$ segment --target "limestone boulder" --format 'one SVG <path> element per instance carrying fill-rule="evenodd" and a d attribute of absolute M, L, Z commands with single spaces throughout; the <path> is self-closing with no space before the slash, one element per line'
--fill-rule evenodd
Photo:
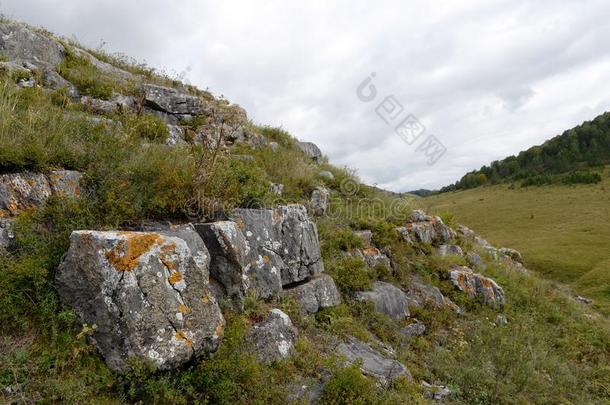
<path fill-rule="evenodd" d="M 316 162 L 320 161 L 322 157 L 322 153 L 318 146 L 311 142 L 304 142 L 298 141 L 296 145 L 301 152 L 311 159 Z"/>
<path fill-rule="evenodd" d="M 504 291 L 495 281 L 480 274 L 474 272 L 469 268 L 465 266 L 452 266 L 449 270 L 449 274 L 450 280 L 454 287 L 473 298 L 479 298 L 484 304 L 503 307 L 505 302 Z"/>
<path fill-rule="evenodd" d="M 203 101 L 198 97 L 185 93 L 173 88 L 148 84 L 143 86 L 144 98 L 144 105 L 149 108 L 163 113 L 179 117 L 185 115 L 192 116 L 196 116 L 210 111 Z"/>
<path fill-rule="evenodd" d="M 324 274 L 320 274 L 313 277 L 309 281 L 283 291 L 284 296 L 294 298 L 300 305 L 303 311 L 310 314 L 315 313 L 324 308 L 336 306 L 341 303 L 341 296 L 331 276 Z"/>
<path fill-rule="evenodd" d="M 253 249 L 238 224 L 232 221 L 220 221 L 211 223 L 196 224 L 195 228 L 204 241 L 211 255 L 210 271 L 212 278 L 218 282 L 222 289 L 222 297 L 228 297 L 240 309 L 243 305 L 243 301 L 248 290 L 253 289 L 259 297 L 264 298 L 278 297 L 281 292 L 282 286 L 279 267 L 270 266 L 271 260 Z"/>
<path fill-rule="evenodd" d="M 436 287 L 423 282 L 423 281 L 418 278 L 414 278 L 410 283 L 406 292 L 408 305 L 412 307 L 419 308 L 430 307 L 438 309 L 443 309 L 448 308 L 453 310 L 459 312 L 458 306 L 442 294 L 440 290 Z"/>
<path fill-rule="evenodd" d="M 310 220 L 305 209 L 302 205 L 293 204 L 272 209 L 235 209 L 231 218 L 237 225 L 244 235 L 258 262 L 268 274 L 279 276 L 282 286 L 287 286 L 291 284 L 303 281 L 323 271 L 323 264 L 321 256 L 317 230 L 315 223 Z"/>
<path fill-rule="evenodd" d="M 402 320 L 409 316 L 408 300 L 406 294 L 400 289 L 389 283 L 380 281 L 376 281 L 373 285 L 372 290 L 368 291 L 357 292 L 355 295 L 355 299 L 361 301 L 372 301 L 375 306 L 375 310 L 386 315 L 395 320 Z"/>
<path fill-rule="evenodd" d="M 389 357 L 385 356 L 373 349 L 367 344 L 353 337 L 349 337 L 346 341 L 339 344 L 336 349 L 337 353 L 344 357 L 348 363 L 352 363 L 360 362 L 360 368 L 363 373 L 377 380 L 378 384 L 382 386 L 387 386 L 397 379 L 403 377 L 412 380 L 412 377 L 409 371 L 404 365 Z"/>
<path fill-rule="evenodd" d="M 51 195 L 52 190 L 45 175 L 40 173 L 33 173 L 26 172 L 22 173 L 6 174 L 0 176 L 0 217 L 14 216 L 26 209 L 41 206 Z"/>
<path fill-rule="evenodd" d="M 65 56 L 65 49 L 60 43 L 19 23 L 4 21 L 0 23 L 0 53 L 6 56 L 10 61 L 27 62 L 38 67 L 42 67 L 47 66 L 54 67 L 60 64 L 63 60 Z"/>
<path fill-rule="evenodd" d="M 298 331 L 293 325 L 288 315 L 278 309 L 272 309 L 267 319 L 253 326 L 246 336 L 245 341 L 252 346 L 253 352 L 261 363 L 265 364 L 269 364 L 289 357 L 293 351 L 294 344 L 298 335 Z"/>
<path fill-rule="evenodd" d="M 91 339 L 111 369 L 121 371 L 127 369 L 131 357 L 150 363 L 155 369 L 166 370 L 181 366 L 201 354 L 216 350 L 222 338 L 225 322 L 215 299 L 210 291 L 209 276 L 209 254 L 201 239 L 191 226 L 161 232 L 75 231 L 70 238 L 70 247 L 58 269 L 55 280 L 56 288 L 63 302 L 73 309 L 80 322 L 97 326 Z"/>

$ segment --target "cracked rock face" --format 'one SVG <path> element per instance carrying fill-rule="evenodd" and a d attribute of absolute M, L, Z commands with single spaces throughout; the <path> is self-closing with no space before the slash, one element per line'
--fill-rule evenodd
<path fill-rule="evenodd" d="M 309 279 L 310 277 L 323 271 L 323 265 L 321 257 L 316 224 L 310 221 L 304 206 L 296 205 L 280 206 L 274 209 L 235 209 L 232 218 L 244 235 L 252 252 L 256 258 L 256 265 L 262 273 L 269 274 L 280 279 L 282 287 Z"/>
<path fill-rule="evenodd" d="M 271 260 L 259 255 L 256 251 L 252 249 L 249 242 L 236 222 L 230 221 L 221 221 L 212 223 L 196 224 L 195 228 L 204 241 L 211 254 L 210 274 L 221 286 L 223 291 L 221 295 L 229 297 L 238 308 L 242 307 L 247 290 L 254 289 L 260 298 L 271 298 L 279 295 L 282 289 L 280 274 L 278 268 L 270 267 Z"/>
<path fill-rule="evenodd" d="M 284 290 L 284 295 L 292 297 L 300 304 L 302 309 L 307 313 L 312 314 L 318 312 L 320 309 L 339 305 L 341 302 L 341 297 L 332 277 L 326 274 L 319 274 L 306 283 Z"/>
<path fill-rule="evenodd" d="M 293 350 L 294 343 L 298 335 L 297 329 L 293 325 L 289 317 L 285 313 L 278 309 L 273 309 L 266 320 L 254 325 L 247 334 L 245 340 L 252 345 L 253 350 L 257 358 L 261 363 L 270 364 L 276 361 L 289 357 Z"/>
<path fill-rule="evenodd" d="M 367 344 L 350 336 L 347 341 L 340 344 L 337 348 L 338 353 L 344 356 L 350 364 L 359 361 L 363 362 L 360 367 L 363 373 L 376 379 L 381 385 L 385 386 L 400 377 L 405 377 L 412 381 L 412 377 L 409 371 L 404 365 L 393 359 L 384 356 L 374 350 Z"/>
<path fill-rule="evenodd" d="M 477 297 L 481 299 L 484 304 L 502 306 L 504 305 L 504 290 L 495 281 L 480 274 L 473 272 L 470 268 L 463 266 L 452 266 L 449 271 L 450 280 L 456 288 L 474 298 Z"/>
<path fill-rule="evenodd" d="M 45 36 L 30 29 L 23 24 L 11 22 L 0 22 L 0 53 L 4 54 L 11 60 L 22 62 L 29 62 L 39 67 L 48 66 L 56 66 L 60 64 L 64 58 L 65 54 L 64 47 L 57 42 Z"/>
<path fill-rule="evenodd" d="M 375 304 L 376 311 L 383 313 L 396 320 L 402 320 L 409 316 L 408 301 L 407 297 L 403 291 L 391 284 L 377 280 L 373 285 L 372 291 L 357 292 L 355 298 L 362 301 L 369 300 Z"/>
<path fill-rule="evenodd" d="M 208 110 L 200 98 L 184 93 L 172 88 L 165 87 L 149 84 L 143 86 L 144 94 L 144 102 L 146 106 L 155 110 L 168 114 L 181 116 L 186 115 L 195 116 L 207 112 Z"/>
<path fill-rule="evenodd" d="M 134 357 L 150 363 L 156 368 L 163 370 L 175 368 L 187 362 L 199 354 L 216 350 L 222 336 L 225 323 L 219 308 L 210 291 L 208 270 L 209 254 L 202 241 L 191 226 L 160 232 L 118 232 L 74 231 L 70 238 L 71 244 L 58 270 L 55 283 L 61 299 L 74 310 L 81 322 L 98 325 L 91 339 L 99 350 L 110 368 L 121 371 L 128 367 L 128 359 Z"/>

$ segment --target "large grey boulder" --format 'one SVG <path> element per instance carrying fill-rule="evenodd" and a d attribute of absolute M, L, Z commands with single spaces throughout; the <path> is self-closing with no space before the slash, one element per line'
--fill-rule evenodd
<path fill-rule="evenodd" d="M 5 21 L 0 23 L 0 53 L 6 56 L 11 61 L 28 62 L 38 67 L 42 67 L 49 66 L 54 67 L 60 64 L 63 60 L 65 56 L 65 49 L 60 43 L 19 23 Z"/>
<path fill-rule="evenodd" d="M 322 156 L 322 152 L 317 145 L 311 142 L 307 142 L 297 141 L 296 145 L 301 151 L 303 153 L 308 157 L 317 162 L 321 160 Z"/>
<path fill-rule="evenodd" d="M 209 110 L 200 98 L 177 90 L 172 88 L 165 87 L 149 84 L 143 85 L 144 97 L 144 105 L 150 108 L 168 114 L 181 116 L 186 115 L 194 116 L 208 112 Z"/>
<path fill-rule="evenodd" d="M 114 370 L 126 370 L 130 358 L 136 358 L 149 363 L 158 369 L 165 370 L 180 366 L 200 354 L 216 350 L 223 334 L 225 322 L 218 306 L 210 291 L 208 267 L 210 258 L 206 246 L 191 226 L 161 232 L 75 231 L 70 238 L 70 247 L 57 271 L 55 285 L 62 300 L 72 308 L 81 322 L 97 326 L 91 340 L 101 353 L 109 367 Z"/>
<path fill-rule="evenodd" d="M 438 309 L 443 309 L 448 308 L 453 310 L 459 312 L 458 306 L 442 294 L 440 290 L 436 287 L 425 283 L 418 278 L 414 278 L 411 282 L 406 292 L 408 304 L 410 306 L 418 308 L 423 308 L 427 306 Z"/>
<path fill-rule="evenodd" d="M 242 231 L 257 260 L 268 273 L 275 275 L 279 275 L 282 287 L 309 279 L 310 277 L 323 271 L 323 264 L 321 256 L 316 225 L 309 218 L 304 206 L 293 204 L 295 205 L 280 206 L 274 209 L 235 209 L 231 217 Z"/>
<path fill-rule="evenodd" d="M 412 381 L 412 377 L 409 371 L 404 365 L 393 359 L 387 357 L 374 350 L 367 344 L 353 337 L 348 337 L 347 341 L 340 343 L 337 347 L 338 354 L 344 356 L 349 363 L 361 362 L 360 368 L 363 373 L 376 379 L 380 385 L 387 386 L 398 378 L 404 377 Z"/>
<path fill-rule="evenodd" d="M 265 364 L 271 364 L 276 361 L 289 357 L 293 350 L 294 343 L 298 335 L 298 331 L 293 325 L 289 317 L 285 313 L 278 309 L 272 309 L 266 320 L 253 326 L 246 336 L 245 341 L 252 346 L 253 351 L 259 361 Z"/>
<path fill-rule="evenodd" d="M 263 255 L 253 249 L 237 223 L 232 221 L 220 221 L 212 223 L 196 224 L 195 228 L 201 236 L 210 252 L 212 257 L 210 267 L 211 276 L 222 286 L 224 295 L 230 298 L 237 307 L 241 308 L 245 297 L 248 290 L 253 289 L 260 298 L 270 298 L 280 296 L 282 285 L 279 267 L 270 266 L 271 260 L 268 255 Z"/>
<path fill-rule="evenodd" d="M 294 298 L 300 305 L 303 311 L 310 314 L 317 313 L 320 309 L 339 305 L 341 302 L 341 297 L 332 277 L 326 274 L 320 274 L 313 277 L 308 281 L 291 288 L 284 290 L 283 295 Z"/>
<path fill-rule="evenodd" d="M 318 216 L 322 216 L 326 214 L 329 208 L 330 204 L 330 192 L 327 188 L 323 187 L 318 187 L 311 193 L 310 205 L 311 211 L 313 215 Z"/>
<path fill-rule="evenodd" d="M 408 302 L 407 297 L 403 291 L 391 284 L 376 280 L 371 291 L 358 292 L 355 294 L 355 298 L 360 301 L 371 301 L 374 303 L 376 311 L 384 314 L 396 320 L 402 320 L 409 316 Z"/>
<path fill-rule="evenodd" d="M 503 306 L 505 302 L 504 293 L 503 289 L 495 281 L 480 274 L 474 272 L 469 268 L 465 266 L 452 266 L 449 270 L 449 275 L 451 283 L 459 290 L 474 298 L 479 298 L 485 304 L 496 306 Z"/>

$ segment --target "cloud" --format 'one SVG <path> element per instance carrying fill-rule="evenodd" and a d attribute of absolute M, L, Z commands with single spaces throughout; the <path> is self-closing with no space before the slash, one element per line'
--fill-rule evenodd
<path fill-rule="evenodd" d="M 334 163 L 356 168 L 363 179 L 397 191 L 445 185 L 458 179 L 467 171 L 539 143 L 602 112 L 610 107 L 609 48 L 602 45 L 610 41 L 610 3 L 596 0 L 577 2 L 543 0 L 538 2 L 469 0 L 464 2 L 384 1 L 289 2 L 276 0 L 219 2 L 187 0 L 179 2 L 152 0 L 146 2 L 54 0 L 2 0 L 0 11 L 7 15 L 67 36 L 73 35 L 92 48 L 105 41 L 106 50 L 123 52 L 176 75 L 184 73 L 189 81 L 244 106 L 254 121 L 282 126 L 299 138 L 316 142 Z M 402 141 L 375 112 L 376 105 L 390 94 L 404 107 L 403 114 L 413 114 L 426 126 L 426 135 L 435 135 L 448 150 L 436 164 L 430 167 L 424 154 Z M 366 104 L 356 97 L 356 86 L 372 72 L 376 73 L 374 82 L 380 98 Z"/>

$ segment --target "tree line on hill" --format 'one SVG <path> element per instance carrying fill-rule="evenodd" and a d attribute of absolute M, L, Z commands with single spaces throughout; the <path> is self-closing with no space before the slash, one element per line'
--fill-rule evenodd
<path fill-rule="evenodd" d="M 592 172 L 592 168 L 610 163 L 610 112 L 606 112 L 574 128 L 570 129 L 540 145 L 534 146 L 520 153 L 516 156 L 510 156 L 500 161 L 494 161 L 489 165 L 468 173 L 455 183 L 442 188 L 440 192 L 468 189 L 490 184 L 520 181 L 522 186 L 528 186 L 558 183 L 562 184 L 595 183 L 601 181 L 601 177 L 598 173 Z"/>

